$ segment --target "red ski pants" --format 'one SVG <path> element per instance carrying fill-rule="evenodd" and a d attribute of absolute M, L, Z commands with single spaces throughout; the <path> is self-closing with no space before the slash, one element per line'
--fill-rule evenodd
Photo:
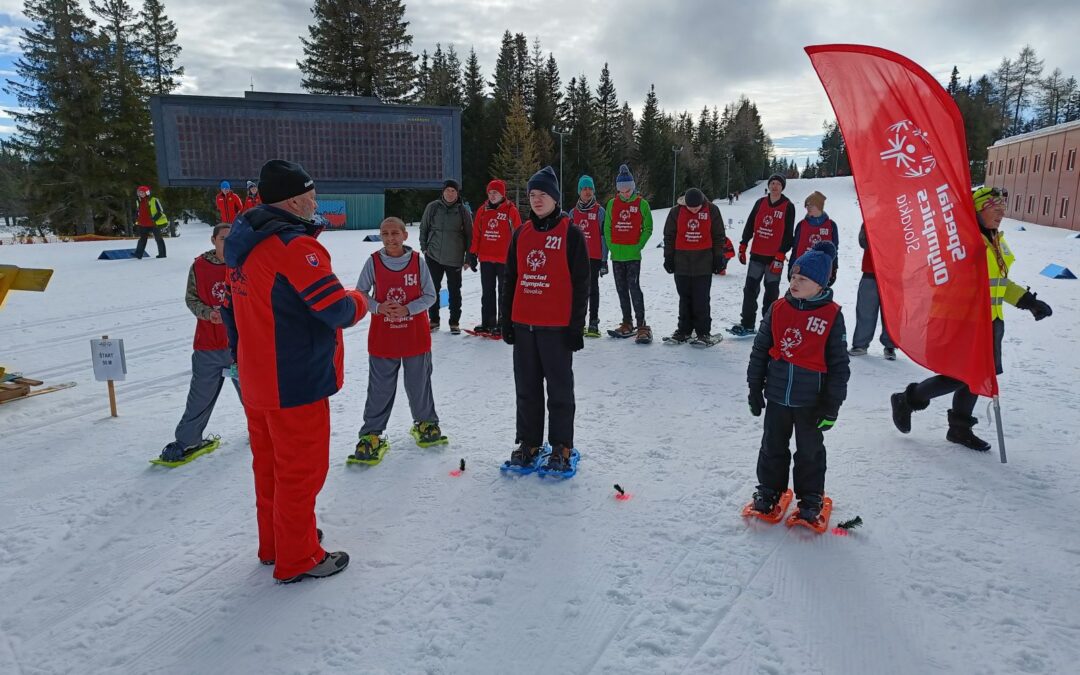
<path fill-rule="evenodd" d="M 275 560 L 274 578 L 285 579 L 306 572 L 322 561 L 326 553 L 317 540 L 315 510 L 316 498 L 323 486 L 328 472 L 330 427 L 329 402 L 326 398 L 303 406 L 269 410 L 254 410 L 245 408 L 253 457 L 260 560 Z"/>

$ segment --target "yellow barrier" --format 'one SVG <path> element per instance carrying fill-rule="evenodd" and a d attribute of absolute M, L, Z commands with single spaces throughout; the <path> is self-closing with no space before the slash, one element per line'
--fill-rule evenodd
<path fill-rule="evenodd" d="M 53 273 L 53 269 L 22 269 L 16 266 L 6 265 L 0 265 L 0 309 L 5 304 L 8 291 L 15 290 L 41 292 L 45 291 Z"/>

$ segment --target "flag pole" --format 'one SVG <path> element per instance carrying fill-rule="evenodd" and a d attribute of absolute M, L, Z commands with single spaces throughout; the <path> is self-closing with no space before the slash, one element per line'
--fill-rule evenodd
<path fill-rule="evenodd" d="M 1000 460 L 1002 464 L 1007 463 L 1006 452 L 1000 408 L 1000 400 L 998 395 L 994 395 L 992 403 L 993 407 L 999 445 Z"/>

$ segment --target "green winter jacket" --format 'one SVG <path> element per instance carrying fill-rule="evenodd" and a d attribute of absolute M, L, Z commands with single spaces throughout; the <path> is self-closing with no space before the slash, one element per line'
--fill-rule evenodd
<path fill-rule="evenodd" d="M 420 239 L 419 243 L 422 253 L 444 266 L 460 268 L 465 264 L 466 254 L 470 248 L 472 235 L 472 224 L 471 215 L 459 199 L 452 204 L 448 204 L 440 198 L 429 203 L 424 211 L 420 225 Z"/>
<path fill-rule="evenodd" d="M 628 202 L 640 196 L 635 192 L 628 201 L 617 195 L 607 202 L 603 227 L 603 237 L 613 262 L 641 261 L 641 251 L 651 236 L 653 227 L 653 223 L 650 206 L 643 196 L 640 200 L 640 208 L 642 216 L 642 231 L 641 238 L 637 245 L 628 245 L 612 244 L 611 239 L 611 221 L 614 203 L 616 199 Z"/>

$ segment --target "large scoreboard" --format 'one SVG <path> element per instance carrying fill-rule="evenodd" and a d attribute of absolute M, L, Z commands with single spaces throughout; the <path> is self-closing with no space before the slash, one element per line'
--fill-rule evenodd
<path fill-rule="evenodd" d="M 159 178 L 164 187 L 216 187 L 221 180 L 229 180 L 242 190 L 243 181 L 257 179 L 259 169 L 266 160 L 277 158 L 298 162 L 313 176 L 320 192 L 345 194 L 381 192 L 386 189 L 420 189 L 441 188 L 446 178 L 461 179 L 460 109 L 447 107 L 384 105 L 371 98 L 247 92 L 244 98 L 163 95 L 150 98 Z"/>

